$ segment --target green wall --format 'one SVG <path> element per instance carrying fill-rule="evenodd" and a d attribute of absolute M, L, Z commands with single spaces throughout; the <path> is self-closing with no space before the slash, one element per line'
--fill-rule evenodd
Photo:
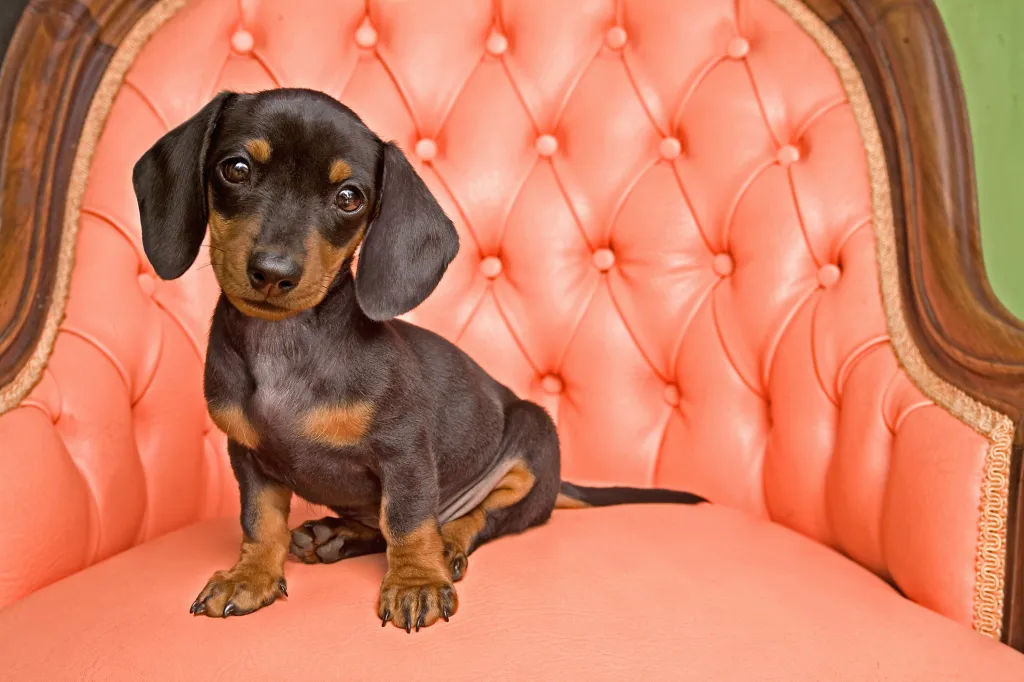
<path fill-rule="evenodd" d="M 966 94 L 974 147 L 979 198 L 983 253 L 992 286 L 1005 305 L 1019 317 L 1024 318 L 1024 0 L 935 0 L 942 14 L 953 45 Z"/>

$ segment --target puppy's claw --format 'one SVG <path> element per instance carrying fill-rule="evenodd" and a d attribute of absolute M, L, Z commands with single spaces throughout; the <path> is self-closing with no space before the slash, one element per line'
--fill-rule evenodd
<path fill-rule="evenodd" d="M 190 608 L 190 613 L 194 615 L 202 615 L 205 611 L 205 603 L 197 599 L 192 604 Z"/>
<path fill-rule="evenodd" d="M 287 586 L 286 580 L 283 578 L 281 578 L 278 583 L 278 588 L 281 593 L 286 597 L 288 597 Z"/>
<path fill-rule="evenodd" d="M 445 622 L 449 622 L 450 616 L 449 610 L 447 604 L 442 604 L 442 616 Z"/>
<path fill-rule="evenodd" d="M 229 602 L 225 607 L 223 613 L 223 617 L 228 617 L 234 615 L 238 612 L 238 608 L 233 602 Z"/>
<path fill-rule="evenodd" d="M 385 609 L 385 610 L 381 617 L 382 619 L 382 627 L 386 627 L 387 624 L 391 617 L 391 613 L 389 609 Z"/>

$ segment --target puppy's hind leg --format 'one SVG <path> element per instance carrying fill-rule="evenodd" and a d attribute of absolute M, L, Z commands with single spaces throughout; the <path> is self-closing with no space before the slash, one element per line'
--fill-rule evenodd
<path fill-rule="evenodd" d="M 519 532 L 547 521 L 554 507 L 560 484 L 560 452 L 556 428 L 550 417 L 539 405 L 526 401 L 517 401 L 506 408 L 504 429 L 500 445 L 500 460 L 513 463 L 511 467 L 479 505 L 464 515 L 445 523 L 441 531 L 445 546 L 445 556 L 454 581 L 461 580 L 467 568 L 467 556 L 483 543 L 501 536 Z"/>
<path fill-rule="evenodd" d="M 335 517 L 325 517 L 315 521 L 309 521 L 291 531 L 290 554 L 305 563 L 333 563 L 342 559 L 351 558 L 368 554 L 383 553 L 386 549 L 386 542 L 380 530 L 366 526 L 354 520 Z"/>

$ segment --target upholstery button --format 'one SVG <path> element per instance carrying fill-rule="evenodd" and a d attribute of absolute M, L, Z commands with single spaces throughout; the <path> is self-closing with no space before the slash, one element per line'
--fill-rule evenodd
<path fill-rule="evenodd" d="M 672 160 L 676 158 L 681 154 L 682 148 L 680 140 L 674 137 L 665 137 L 661 142 L 659 146 L 659 151 L 663 159 L 668 160 Z"/>
<path fill-rule="evenodd" d="M 138 277 L 138 282 L 140 289 L 145 296 L 152 297 L 156 289 L 156 281 L 154 276 L 146 272 L 142 272 Z"/>
<path fill-rule="evenodd" d="M 737 60 L 745 58 L 748 54 L 750 49 L 750 45 L 748 41 L 741 37 L 734 37 L 729 42 L 727 46 L 727 53 L 730 58 Z"/>
<path fill-rule="evenodd" d="M 434 140 L 427 138 L 423 138 L 418 141 L 415 146 L 415 154 L 422 160 L 428 162 L 432 160 L 436 157 L 438 150 L 436 142 Z"/>
<path fill-rule="evenodd" d="M 734 270 L 734 262 L 732 256 L 726 253 L 720 253 L 714 256 L 713 267 L 714 272 L 720 276 L 725 277 L 731 275 Z"/>
<path fill-rule="evenodd" d="M 482 259 L 479 265 L 480 272 L 488 279 L 495 279 L 500 275 L 503 269 L 503 265 L 500 259 L 495 256 L 489 256 Z"/>
<path fill-rule="evenodd" d="M 624 28 L 620 26 L 613 26 L 606 31 L 605 41 L 608 47 L 614 50 L 618 50 L 624 47 L 628 39 L 628 35 Z"/>
<path fill-rule="evenodd" d="M 834 264 L 825 264 L 819 269 L 817 277 L 821 286 L 825 288 L 831 288 L 839 281 L 841 272 L 838 266 Z"/>
<path fill-rule="evenodd" d="M 549 394 L 558 394 L 562 392 L 564 388 L 564 385 L 560 377 L 553 374 L 550 374 L 543 377 L 541 383 L 543 390 Z"/>
<path fill-rule="evenodd" d="M 543 134 L 538 137 L 535 144 L 536 151 L 542 156 L 547 157 L 553 156 L 558 150 L 558 143 L 555 137 L 549 134 Z"/>
<path fill-rule="evenodd" d="M 777 153 L 777 159 L 778 163 L 785 167 L 787 167 L 800 160 L 801 157 L 799 149 L 795 145 L 789 144 L 780 148 Z"/>
<path fill-rule="evenodd" d="M 239 29 L 232 35 L 230 43 L 233 51 L 241 55 L 248 55 L 254 50 L 254 38 L 251 32 L 244 29 Z"/>
<path fill-rule="evenodd" d="M 672 383 L 665 386 L 663 393 L 663 397 L 666 403 L 673 407 L 679 406 L 680 400 L 680 393 L 678 387 Z"/>
<path fill-rule="evenodd" d="M 376 46 L 378 39 L 378 34 L 375 28 L 371 25 L 368 19 L 356 30 L 355 37 L 355 41 L 358 46 L 364 49 L 371 49 Z"/>
<path fill-rule="evenodd" d="M 592 257 L 595 267 L 599 270 L 603 272 L 610 270 L 613 266 L 615 262 L 615 256 L 611 249 L 607 248 L 600 248 L 595 250 Z"/>
<path fill-rule="evenodd" d="M 486 49 L 489 54 L 496 57 L 503 55 L 507 51 L 508 45 L 508 41 L 505 36 L 497 32 L 492 32 L 486 42 Z"/>

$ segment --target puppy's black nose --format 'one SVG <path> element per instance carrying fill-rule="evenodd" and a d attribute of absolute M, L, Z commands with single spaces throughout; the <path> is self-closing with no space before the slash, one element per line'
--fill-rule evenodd
<path fill-rule="evenodd" d="M 248 261 L 248 276 L 253 289 L 265 295 L 284 294 L 295 288 L 301 278 L 303 270 L 301 263 L 290 256 L 266 251 L 254 251 Z"/>

